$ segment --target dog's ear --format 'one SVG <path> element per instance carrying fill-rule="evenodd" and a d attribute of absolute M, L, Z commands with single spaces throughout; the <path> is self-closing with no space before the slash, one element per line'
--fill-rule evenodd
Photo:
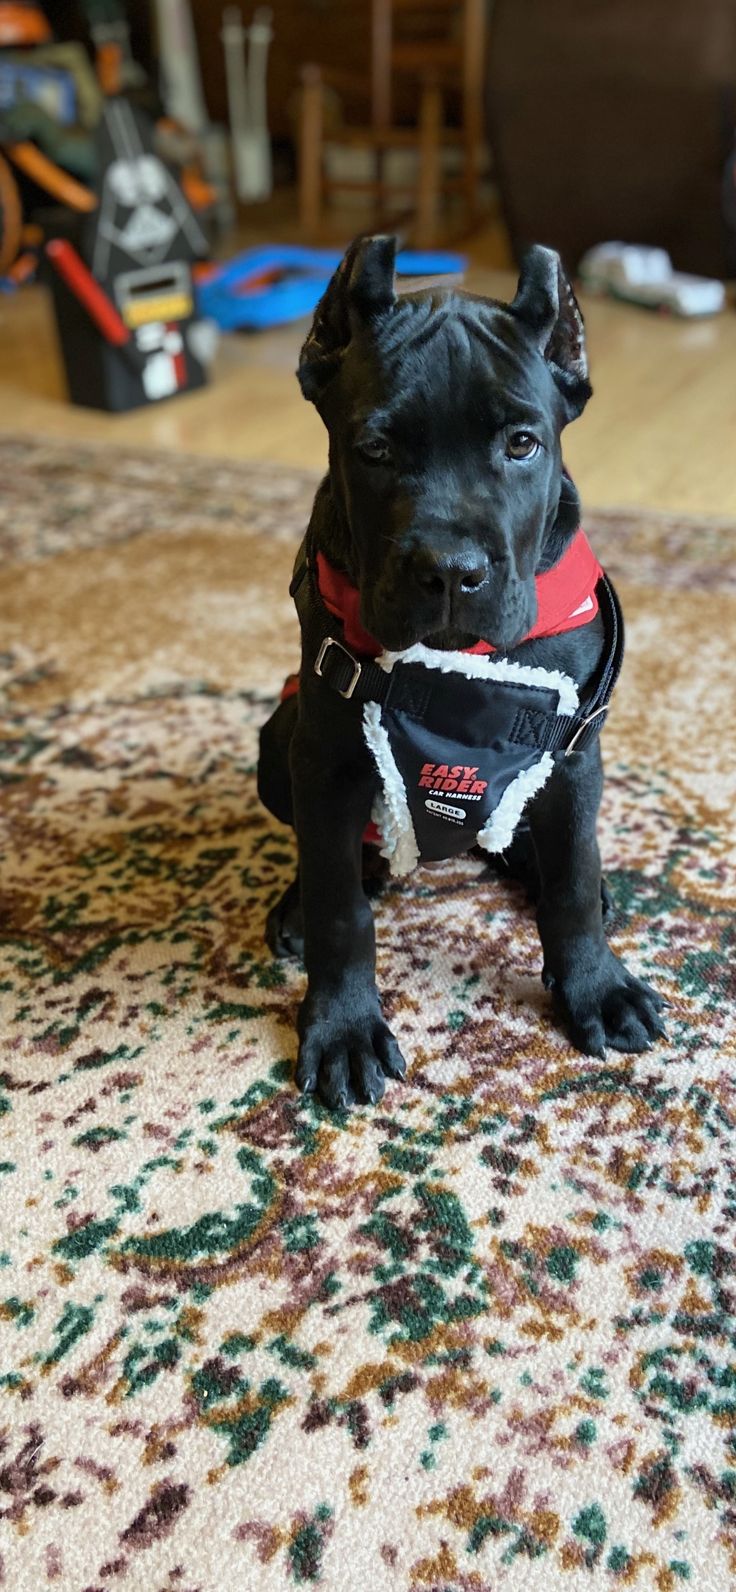
<path fill-rule="evenodd" d="M 532 331 L 558 385 L 567 399 L 572 417 L 581 413 L 592 391 L 589 381 L 583 318 L 571 285 L 556 251 L 538 245 L 531 248 L 523 259 L 517 293 L 510 307 L 512 313 Z"/>
<path fill-rule="evenodd" d="M 338 369 L 343 355 L 358 324 L 366 324 L 388 313 L 395 302 L 394 274 L 397 239 L 390 234 L 357 238 L 346 252 L 317 307 L 311 329 L 301 351 L 298 368 L 298 377 L 304 396 L 313 401 L 317 400 Z"/>

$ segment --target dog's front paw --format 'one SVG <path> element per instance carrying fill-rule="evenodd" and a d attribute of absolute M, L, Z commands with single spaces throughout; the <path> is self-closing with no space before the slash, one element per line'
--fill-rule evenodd
<path fill-rule="evenodd" d="M 296 1076 L 297 1085 L 304 1093 L 316 1093 L 325 1105 L 332 1110 L 345 1111 L 357 1103 L 377 1103 L 384 1094 L 386 1077 L 404 1079 L 406 1064 L 394 1036 L 383 1018 L 377 996 L 360 1003 L 346 991 L 329 997 L 308 993 L 300 1009 L 298 1028 L 300 1040 Z"/>
<path fill-rule="evenodd" d="M 655 1040 L 664 1036 L 665 1030 L 660 1014 L 664 1004 L 662 999 L 648 984 L 629 973 L 624 964 L 606 947 L 593 966 L 580 966 L 562 978 L 545 970 L 543 977 L 546 986 L 551 989 L 566 1018 L 572 1043 L 584 1054 L 604 1057 L 607 1047 L 622 1052 L 639 1052 L 649 1049 Z"/>

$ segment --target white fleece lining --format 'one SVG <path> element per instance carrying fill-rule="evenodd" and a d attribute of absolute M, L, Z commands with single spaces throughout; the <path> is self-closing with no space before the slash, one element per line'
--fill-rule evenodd
<path fill-rule="evenodd" d="M 393 754 L 387 732 L 381 721 L 380 703 L 368 701 L 363 705 L 363 726 L 365 740 L 374 758 L 382 785 L 382 796 L 377 797 L 372 816 L 382 836 L 381 855 L 389 860 L 391 875 L 398 876 L 411 872 L 419 862 L 419 852 L 404 784 Z"/>
<path fill-rule="evenodd" d="M 525 685 L 558 691 L 559 697 L 556 711 L 558 715 L 574 713 L 580 704 L 577 689 L 572 678 L 563 672 L 522 664 L 503 658 L 494 658 L 484 655 L 428 648 L 422 643 L 417 643 L 401 653 L 384 652 L 375 660 L 389 674 L 397 663 L 420 663 L 426 667 L 438 669 L 445 673 L 456 672 L 470 679 L 493 679 L 513 685 Z"/>
<path fill-rule="evenodd" d="M 545 751 L 538 762 L 526 770 L 522 770 L 506 788 L 498 804 L 477 836 L 477 843 L 490 853 L 502 852 L 510 846 L 520 817 L 527 803 L 546 783 L 554 767 L 554 760 L 550 751 Z"/>

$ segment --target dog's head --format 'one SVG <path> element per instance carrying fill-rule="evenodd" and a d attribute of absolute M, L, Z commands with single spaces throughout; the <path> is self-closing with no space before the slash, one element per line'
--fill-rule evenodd
<path fill-rule="evenodd" d="M 395 238 L 382 235 L 356 241 L 347 252 L 320 303 L 300 357 L 299 378 L 304 394 L 315 403 L 329 432 L 331 486 L 344 566 L 361 591 L 361 621 L 385 648 L 399 651 L 420 640 L 439 647 L 462 647 L 484 639 L 501 648 L 511 647 L 529 631 L 536 617 L 535 573 L 549 556 L 563 489 L 560 437 L 563 426 L 581 412 L 590 394 L 581 314 L 556 252 L 535 246 L 525 258 L 515 299 L 508 305 L 445 288 L 396 297 L 394 287 Z"/>

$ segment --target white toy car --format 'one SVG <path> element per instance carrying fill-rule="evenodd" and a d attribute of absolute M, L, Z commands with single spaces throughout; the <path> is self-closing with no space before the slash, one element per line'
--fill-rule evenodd
<path fill-rule="evenodd" d="M 664 249 L 611 242 L 592 247 L 582 258 L 578 268 L 580 279 L 588 291 L 604 294 L 645 307 L 689 317 L 716 314 L 724 308 L 726 297 L 724 285 L 719 281 L 675 272 L 669 255 Z"/>

